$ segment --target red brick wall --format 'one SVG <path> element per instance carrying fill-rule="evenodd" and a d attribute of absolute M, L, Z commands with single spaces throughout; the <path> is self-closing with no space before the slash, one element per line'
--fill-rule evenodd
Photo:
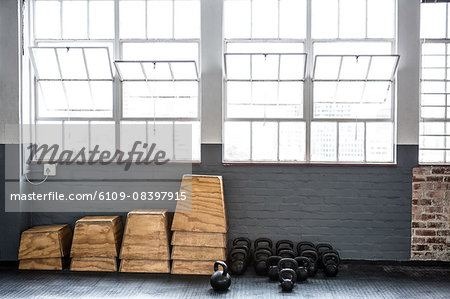
<path fill-rule="evenodd" d="M 413 169 L 412 213 L 412 230 L 411 253 L 411 259 L 416 260 L 433 260 L 450 261 L 450 167 L 420 167 Z"/>

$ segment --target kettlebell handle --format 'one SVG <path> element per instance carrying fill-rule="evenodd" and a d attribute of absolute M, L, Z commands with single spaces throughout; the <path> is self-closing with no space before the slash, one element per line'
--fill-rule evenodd
<path fill-rule="evenodd" d="M 228 267 L 226 263 L 222 261 L 216 261 L 214 264 L 214 271 L 218 271 L 219 269 L 219 265 L 222 266 L 223 269 L 222 274 L 224 276 L 226 276 L 228 272 Z"/>

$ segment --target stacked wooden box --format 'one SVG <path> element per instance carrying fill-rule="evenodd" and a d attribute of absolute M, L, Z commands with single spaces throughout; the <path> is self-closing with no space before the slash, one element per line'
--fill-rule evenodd
<path fill-rule="evenodd" d="M 24 270 L 63 270 L 69 264 L 69 255 L 72 238 L 72 233 L 69 224 L 62 224 L 60 225 L 55 225 L 35 226 L 23 232 L 21 236 L 18 258 L 19 258 L 19 269 Z"/>
<path fill-rule="evenodd" d="M 227 227 L 222 178 L 221 176 L 185 175 L 182 181 L 180 192 L 186 192 L 187 196 L 186 201 L 178 201 L 176 210 L 171 228 L 173 232 L 172 241 L 172 274 L 189 274 L 208 275 L 214 272 L 213 265 L 216 260 L 226 260 Z"/>
<path fill-rule="evenodd" d="M 119 216 L 87 216 L 77 221 L 75 226 L 71 252 L 72 261 L 70 271 L 108 271 L 112 272 L 117 271 L 117 258 L 119 253 L 123 230 L 120 218 Z"/>
<path fill-rule="evenodd" d="M 120 265 L 120 272 L 134 272 L 157 273 L 170 273 L 170 244 L 169 217 L 167 210 L 135 210 L 128 213 L 127 221 L 120 253 L 121 264 Z"/>

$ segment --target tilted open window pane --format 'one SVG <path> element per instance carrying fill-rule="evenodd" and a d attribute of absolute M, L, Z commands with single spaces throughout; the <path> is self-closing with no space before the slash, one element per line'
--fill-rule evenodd
<path fill-rule="evenodd" d="M 114 61 L 119 73 L 122 81 L 137 80 L 151 81 L 154 80 L 168 81 L 187 80 L 195 81 L 199 80 L 197 68 L 195 61 Z"/>
<path fill-rule="evenodd" d="M 227 80 L 272 80 L 279 81 L 288 80 L 303 81 L 305 78 L 305 73 L 306 53 L 225 53 L 225 71 Z"/>
<path fill-rule="evenodd" d="M 31 49 L 33 64 L 35 67 L 35 73 L 38 80 L 87 80 L 91 79 L 108 80 L 113 80 L 108 48 L 72 47 L 33 47 Z"/>
<path fill-rule="evenodd" d="M 382 80 L 391 81 L 393 78 L 397 68 L 399 57 L 398 55 L 317 55 L 315 59 L 313 80 Z"/>

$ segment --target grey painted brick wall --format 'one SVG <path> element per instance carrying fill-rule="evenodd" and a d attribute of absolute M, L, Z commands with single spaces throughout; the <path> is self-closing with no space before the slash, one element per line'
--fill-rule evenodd
<path fill-rule="evenodd" d="M 223 176 L 230 237 L 247 236 L 252 239 L 263 236 L 276 240 L 281 239 L 321 241 L 331 242 L 341 253 L 343 258 L 362 259 L 406 260 L 410 259 L 411 188 L 412 170 L 417 164 L 417 146 L 398 146 L 398 166 L 321 166 L 257 165 L 239 165 L 227 166 L 221 164 L 221 145 L 202 145 L 202 164 L 194 167 L 194 173 L 203 174 L 215 174 Z M 29 216 L 32 225 L 39 225 L 57 223 L 73 223 L 86 213 L 33 213 Z M 0 259 L 14 259 L 17 251 L 17 229 L 9 232 L 7 239 L 0 243 Z M 0 226 L 4 229 L 11 217 L 1 213 L 0 218 Z M 4 168 L 4 157 L 0 162 L 0 169 Z M 2 206 L 4 199 L 4 191 L 0 194 Z"/>

